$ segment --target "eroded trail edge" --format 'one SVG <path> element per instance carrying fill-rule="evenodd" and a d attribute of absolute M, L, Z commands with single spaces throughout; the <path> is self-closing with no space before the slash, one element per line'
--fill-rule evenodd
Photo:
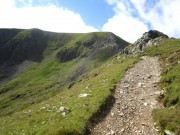
<path fill-rule="evenodd" d="M 153 125 L 152 116 L 152 110 L 155 108 L 160 108 L 161 106 L 157 101 L 157 96 L 163 92 L 157 85 L 160 79 L 161 68 L 157 57 L 152 57 L 144 56 L 141 61 L 137 63 L 134 67 L 128 70 L 125 75 L 122 79 L 118 84 L 114 94 L 115 102 L 108 115 L 101 121 L 96 125 L 95 125 L 91 131 L 91 135 L 159 135 Z"/>

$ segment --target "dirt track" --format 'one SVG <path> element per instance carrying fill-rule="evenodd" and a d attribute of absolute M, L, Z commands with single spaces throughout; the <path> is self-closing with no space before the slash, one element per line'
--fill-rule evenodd
<path fill-rule="evenodd" d="M 114 94 L 115 99 L 115 103 L 111 109 L 109 114 L 92 129 L 91 135 L 158 135 L 158 133 L 155 129 L 153 125 L 152 118 L 152 109 L 162 107 L 156 100 L 157 97 L 162 91 L 158 88 L 157 83 L 160 79 L 161 68 L 157 57 L 141 57 L 144 59 L 139 62 L 132 68 L 128 70 L 122 80 L 118 84 Z"/>

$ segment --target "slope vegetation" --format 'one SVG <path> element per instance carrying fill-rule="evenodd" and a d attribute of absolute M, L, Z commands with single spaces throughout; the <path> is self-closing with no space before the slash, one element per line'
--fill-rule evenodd
<path fill-rule="evenodd" d="M 94 33 L 80 34 L 56 33 L 46 32 L 36 29 L 27 30 L 9 29 L 1 29 L 0 32 L 0 100 L 0 120 L 2 121 L 0 124 L 0 134 L 35 134 L 39 135 L 46 134 L 86 134 L 87 126 L 90 120 L 97 112 L 102 105 L 111 94 L 115 84 L 123 74 L 127 68 L 133 65 L 137 58 L 126 57 L 118 52 L 125 48 L 128 44 L 127 42 L 116 36 L 112 33 Z"/>
<path fill-rule="evenodd" d="M 178 39 L 165 39 L 159 45 L 151 47 L 147 47 L 145 51 L 145 54 L 153 56 L 158 56 L 160 57 L 161 65 L 163 69 L 161 76 L 160 86 L 165 90 L 165 93 L 163 94 L 159 97 L 159 101 L 163 103 L 165 108 L 163 109 L 158 109 L 154 110 L 153 115 L 155 121 L 157 126 L 159 127 L 162 133 L 168 130 L 168 131 L 175 132 L 177 135 L 180 134 L 180 89 L 179 91 L 180 85 L 180 40 Z"/>

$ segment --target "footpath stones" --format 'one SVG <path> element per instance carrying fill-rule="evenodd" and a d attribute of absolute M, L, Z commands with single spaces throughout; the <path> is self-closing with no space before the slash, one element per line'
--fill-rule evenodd
<path fill-rule="evenodd" d="M 139 62 L 132 68 L 127 71 L 125 75 L 121 81 L 117 86 L 114 95 L 114 97 L 116 100 L 108 115 L 105 118 L 92 128 L 91 135 L 146 135 L 157 135 L 159 134 L 154 127 L 152 119 L 152 110 L 161 106 L 156 100 L 158 95 L 164 92 L 157 86 L 155 88 L 154 86 L 160 79 L 161 68 L 157 57 L 142 57 L 143 60 Z"/>

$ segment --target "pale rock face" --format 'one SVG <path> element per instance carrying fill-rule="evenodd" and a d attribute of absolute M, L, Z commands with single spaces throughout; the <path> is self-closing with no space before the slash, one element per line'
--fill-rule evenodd
<path fill-rule="evenodd" d="M 158 43 L 162 41 L 164 38 L 168 38 L 168 36 L 158 31 L 154 30 L 150 30 L 150 31 L 144 33 L 142 37 L 136 41 L 131 45 L 130 45 L 124 49 L 124 52 L 127 53 L 132 53 L 132 54 L 143 51 L 146 46 L 158 45 Z"/>

